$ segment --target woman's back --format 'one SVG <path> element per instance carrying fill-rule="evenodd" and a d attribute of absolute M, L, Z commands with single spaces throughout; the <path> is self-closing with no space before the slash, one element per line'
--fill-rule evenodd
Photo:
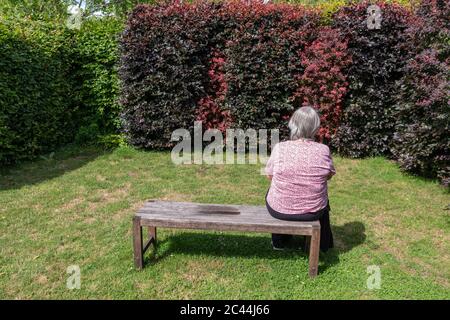
<path fill-rule="evenodd" d="M 327 181 L 335 172 L 329 149 L 326 145 L 320 144 L 308 139 L 301 139 L 297 140 L 281 142 L 274 147 L 266 167 L 266 173 L 272 177 L 272 181 L 271 186 L 267 195 L 267 202 L 273 209 L 279 212 L 289 214 L 296 214 L 316 212 L 326 207 L 328 202 L 327 185 Z"/>

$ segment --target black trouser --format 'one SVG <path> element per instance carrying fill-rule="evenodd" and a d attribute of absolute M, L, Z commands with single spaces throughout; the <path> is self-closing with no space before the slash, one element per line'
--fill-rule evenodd
<path fill-rule="evenodd" d="M 266 206 L 271 216 L 277 219 L 291 221 L 314 221 L 319 220 L 321 225 L 320 244 L 320 249 L 325 252 L 330 248 L 333 248 L 334 244 L 333 241 L 333 237 L 331 229 L 329 215 L 330 207 L 328 202 L 326 207 L 316 212 L 300 214 L 286 214 L 278 212 L 270 207 L 270 206 L 267 202 L 267 194 L 266 197 Z M 282 243 L 289 239 L 293 235 L 272 234 L 272 241 L 275 246 L 282 246 Z"/>

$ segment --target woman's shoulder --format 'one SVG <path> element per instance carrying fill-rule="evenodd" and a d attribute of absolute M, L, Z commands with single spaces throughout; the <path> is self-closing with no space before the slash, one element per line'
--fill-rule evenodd
<path fill-rule="evenodd" d="M 324 156 L 325 157 L 329 157 L 331 156 L 331 152 L 328 146 L 322 143 L 318 142 L 314 142 L 313 141 L 314 145 L 315 152 L 320 154 Z"/>
<path fill-rule="evenodd" d="M 277 152 L 280 152 L 292 149 L 292 147 L 294 147 L 293 141 L 291 140 L 284 140 L 279 142 L 274 145 L 274 150 L 276 149 Z"/>
<path fill-rule="evenodd" d="M 330 151 L 329 147 L 325 144 L 318 142 L 310 140 L 301 145 L 305 146 L 309 146 L 313 148 L 318 149 L 329 152 Z M 278 145 L 281 147 L 294 147 L 299 145 L 297 141 L 295 140 L 288 140 L 277 143 L 276 145 Z"/>
<path fill-rule="evenodd" d="M 291 140 L 285 140 L 287 141 L 282 141 L 275 144 L 272 151 L 276 151 L 278 153 L 292 152 L 300 148 L 304 151 L 323 154 L 327 155 L 331 154 L 328 146 L 322 143 L 313 141 L 309 141 L 302 143 L 297 142 L 299 141 Z"/>
<path fill-rule="evenodd" d="M 315 147 L 326 152 L 330 152 L 330 150 L 328 146 L 328 145 L 318 142 L 314 142 L 316 141 L 312 142 Z"/>

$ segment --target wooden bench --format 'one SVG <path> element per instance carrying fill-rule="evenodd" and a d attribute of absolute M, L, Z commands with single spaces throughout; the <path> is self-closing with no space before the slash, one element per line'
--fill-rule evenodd
<path fill-rule="evenodd" d="M 320 243 L 320 221 L 304 222 L 285 221 L 276 219 L 270 216 L 266 208 L 262 206 L 205 204 L 198 203 L 176 202 L 149 200 L 133 217 L 134 262 L 137 269 L 143 269 L 143 256 L 152 243 L 155 247 L 157 238 L 156 231 L 158 227 L 226 231 L 273 233 L 299 235 L 305 235 L 309 246 L 309 276 L 316 277 L 318 270 L 319 251 Z M 145 226 L 148 231 L 148 240 L 144 245 L 142 230 Z"/>

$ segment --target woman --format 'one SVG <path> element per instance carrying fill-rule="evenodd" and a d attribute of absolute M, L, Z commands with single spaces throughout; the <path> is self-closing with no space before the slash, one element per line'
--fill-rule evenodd
<path fill-rule="evenodd" d="M 320 119 L 316 110 L 311 107 L 303 107 L 294 112 L 289 122 L 291 140 L 279 143 L 275 145 L 266 166 L 266 173 L 271 181 L 271 185 L 266 195 L 266 205 L 269 212 L 274 218 L 293 221 L 309 221 L 320 220 L 321 226 L 321 232 L 320 247 L 323 252 L 333 247 L 333 239 L 329 219 L 329 206 L 327 188 L 327 181 L 336 173 L 328 146 L 314 141 L 315 136 L 320 126 Z M 287 241 L 292 237 L 288 235 L 272 234 L 272 244 L 274 249 L 282 249 Z"/>

